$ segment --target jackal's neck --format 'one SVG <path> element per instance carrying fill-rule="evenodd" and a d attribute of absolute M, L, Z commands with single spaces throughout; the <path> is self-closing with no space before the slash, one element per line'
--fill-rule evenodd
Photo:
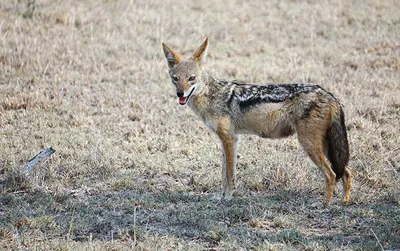
<path fill-rule="evenodd" d="M 204 71 L 201 75 L 201 81 L 198 85 L 198 89 L 195 93 L 192 98 L 189 102 L 189 106 L 196 112 L 199 110 L 201 110 L 205 109 L 207 105 L 209 105 L 211 100 L 212 94 L 215 89 L 214 85 L 216 81 L 209 73 Z"/>
<path fill-rule="evenodd" d="M 202 74 L 202 86 L 197 96 L 202 96 L 210 98 L 215 94 L 216 94 L 221 91 L 221 90 L 223 87 L 218 79 L 214 78 L 211 74 L 205 71 Z"/>
<path fill-rule="evenodd" d="M 199 113 L 212 110 L 222 102 L 230 92 L 231 85 L 217 79 L 212 76 L 207 72 L 202 72 L 202 81 L 198 91 L 193 97 L 189 105 L 197 113 Z"/>

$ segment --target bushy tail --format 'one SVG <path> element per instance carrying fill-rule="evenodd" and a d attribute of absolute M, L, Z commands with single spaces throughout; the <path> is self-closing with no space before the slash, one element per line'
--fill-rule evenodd
<path fill-rule="evenodd" d="M 346 130 L 345 123 L 344 112 L 340 106 L 339 114 L 335 118 L 331 125 L 328 129 L 327 133 L 328 147 L 328 155 L 327 157 L 331 163 L 332 169 L 336 175 L 336 180 L 340 179 L 343 175 L 345 168 L 348 164 L 349 160 L 349 147 Z"/>

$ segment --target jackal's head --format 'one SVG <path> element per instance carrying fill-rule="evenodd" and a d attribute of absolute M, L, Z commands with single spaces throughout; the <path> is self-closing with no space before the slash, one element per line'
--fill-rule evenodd
<path fill-rule="evenodd" d="M 185 105 L 189 101 L 190 97 L 196 95 L 204 85 L 203 76 L 203 66 L 205 61 L 208 44 L 208 37 L 203 43 L 194 53 L 191 57 L 186 59 L 182 59 L 180 55 L 172 50 L 172 49 L 163 42 L 163 50 L 168 63 L 169 70 L 169 74 L 171 78 L 172 82 L 176 88 L 178 98 L 181 105 Z"/>

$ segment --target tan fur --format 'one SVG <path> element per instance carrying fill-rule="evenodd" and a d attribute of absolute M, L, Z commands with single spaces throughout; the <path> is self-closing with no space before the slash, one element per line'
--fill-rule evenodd
<path fill-rule="evenodd" d="M 173 61 L 172 61 L 166 56 L 168 60 L 168 65 L 171 69 L 173 66 L 173 65 L 178 64 L 181 62 L 181 58 L 180 55 L 173 51 L 169 46 L 164 43 L 162 43 L 164 52 L 165 54 L 169 52 L 170 54 L 171 52 L 171 57 L 175 60 Z"/>
<path fill-rule="evenodd" d="M 231 120 L 227 117 L 222 117 L 224 118 L 219 119 L 216 132 L 219 137 L 220 137 L 224 154 L 223 159 L 223 192 L 222 196 L 227 199 L 231 199 L 234 189 L 235 185 L 236 161 L 237 156 L 235 146 L 236 142 L 236 138 L 233 133 L 233 128 Z"/>
<path fill-rule="evenodd" d="M 221 140 L 223 152 L 222 175 L 222 197 L 228 200 L 232 197 L 235 185 L 236 176 L 237 148 L 237 134 L 249 133 L 258 135 L 265 138 L 281 138 L 297 133 L 299 142 L 312 160 L 324 175 L 326 183 L 325 196 L 325 205 L 329 204 L 333 194 L 336 180 L 336 175 L 327 157 L 332 147 L 327 137 L 327 133 L 334 124 L 345 130 L 340 123 L 341 106 L 335 97 L 318 86 L 317 87 L 301 85 L 285 86 L 274 86 L 269 89 L 261 89 L 256 86 L 218 81 L 206 73 L 203 69 L 208 43 L 207 38 L 190 59 L 183 59 L 167 45 L 163 44 L 164 53 L 168 61 L 169 71 L 172 81 L 178 92 L 181 91 L 187 103 L 209 128 L 217 134 Z M 342 177 L 343 183 L 343 203 L 347 204 L 349 200 L 351 183 L 350 172 L 346 166 Z M 286 99 L 285 92 L 297 92 Z M 263 98 L 267 101 L 256 101 Z M 347 144 L 347 137 L 344 142 Z"/>
<path fill-rule="evenodd" d="M 245 131 L 249 131 L 250 133 L 254 133 L 261 137 L 268 138 L 279 138 L 286 137 L 294 133 L 293 129 L 294 125 L 291 124 L 289 120 L 290 119 L 286 114 L 281 112 L 282 106 L 277 104 L 273 104 L 271 105 L 262 105 L 247 112 L 244 115 L 242 124 Z"/>
<path fill-rule="evenodd" d="M 207 52 L 208 44 L 208 38 L 206 38 L 206 39 L 203 43 L 195 52 L 192 57 L 193 59 L 199 63 L 201 67 L 203 67 L 206 53 Z"/>
<path fill-rule="evenodd" d="M 350 196 L 351 180 L 351 174 L 348 168 L 346 166 L 345 171 L 343 178 L 343 190 L 344 190 L 342 202 L 343 202 L 343 204 L 347 205 L 349 201 Z"/>

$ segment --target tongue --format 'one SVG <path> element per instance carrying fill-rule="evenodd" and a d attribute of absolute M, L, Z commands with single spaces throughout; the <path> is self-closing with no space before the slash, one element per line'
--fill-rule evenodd
<path fill-rule="evenodd" d="M 187 98 L 188 97 L 180 97 L 179 100 L 179 104 L 184 105 L 186 104 Z"/>

